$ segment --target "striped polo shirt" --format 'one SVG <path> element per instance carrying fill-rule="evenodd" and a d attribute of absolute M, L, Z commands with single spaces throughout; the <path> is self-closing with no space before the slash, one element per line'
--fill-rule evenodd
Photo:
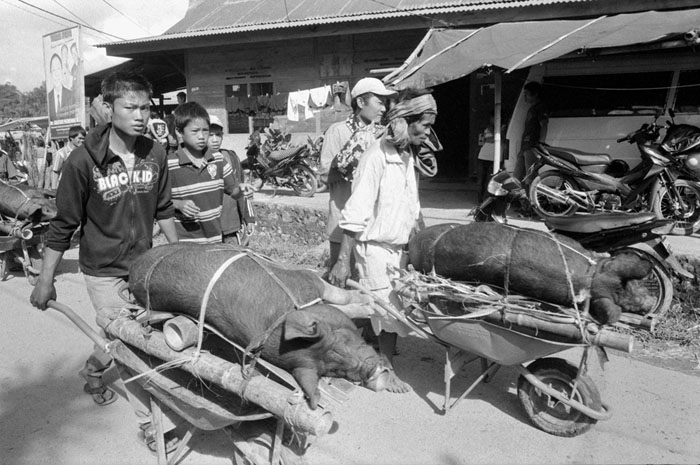
<path fill-rule="evenodd" d="M 238 183 L 234 178 L 231 166 L 225 162 L 220 152 L 205 152 L 201 167 L 196 167 L 181 146 L 177 152 L 168 155 L 168 165 L 172 189 L 172 200 L 191 200 L 199 207 L 200 211 L 194 219 L 186 218 L 176 209 L 175 224 L 179 240 L 200 243 L 215 243 L 223 241 L 220 220 L 224 195 L 230 195 Z"/>

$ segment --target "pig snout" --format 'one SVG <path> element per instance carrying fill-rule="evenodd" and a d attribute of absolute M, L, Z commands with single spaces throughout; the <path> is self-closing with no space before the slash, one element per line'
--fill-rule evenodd
<path fill-rule="evenodd" d="M 349 380 L 363 383 L 363 385 L 367 383 L 374 377 L 376 378 L 381 371 L 386 365 L 376 351 L 363 340 L 353 329 L 347 328 L 343 328 L 340 330 L 336 330 L 336 337 L 332 344 L 332 348 L 329 352 L 329 356 L 327 360 L 327 366 L 331 372 L 338 376 L 343 377 Z"/>

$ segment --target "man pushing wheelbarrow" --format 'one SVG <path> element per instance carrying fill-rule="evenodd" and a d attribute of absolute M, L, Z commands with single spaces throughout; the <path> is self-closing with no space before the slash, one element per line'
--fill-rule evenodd
<path fill-rule="evenodd" d="M 105 109 L 111 114 L 111 123 L 91 129 L 83 146 L 75 150 L 65 164 L 56 199 L 58 213 L 48 226 L 42 271 L 30 299 L 32 305 L 44 310 L 50 300 L 56 300 L 56 290 L 53 283 L 56 270 L 64 253 L 69 247 L 74 232 L 80 227 L 79 265 L 85 279 L 89 296 L 98 316 L 110 308 L 123 306 L 125 302 L 121 295 L 127 287 L 128 269 L 131 261 L 151 247 L 153 223 L 155 218 L 169 243 L 177 242 L 174 221 L 174 210 L 171 198 L 166 153 L 160 145 L 142 135 L 149 118 L 152 86 L 144 77 L 139 74 L 116 72 L 101 82 Z M 109 405 L 117 399 L 115 393 L 102 382 L 102 374 L 111 363 L 111 358 L 97 346 L 80 373 L 86 380 L 85 390 L 99 406 Z M 154 443 L 148 407 L 143 404 L 143 391 L 137 383 L 126 383 L 128 397 L 137 414 L 146 445 L 153 449 Z"/>

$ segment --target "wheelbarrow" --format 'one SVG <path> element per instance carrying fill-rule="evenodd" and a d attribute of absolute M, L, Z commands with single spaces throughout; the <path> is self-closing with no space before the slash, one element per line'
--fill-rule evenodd
<path fill-rule="evenodd" d="M 496 303 L 478 306 L 466 313 L 462 302 L 434 296 L 405 287 L 398 292 L 404 299 L 413 299 L 420 311 L 407 314 L 400 312 L 355 282 L 348 280 L 348 284 L 370 296 L 393 317 L 405 323 L 418 336 L 441 344 L 445 349 L 444 383 L 445 387 L 443 413 L 447 414 L 482 382 L 489 382 L 502 365 L 514 367 L 519 375 L 517 386 L 518 398 L 532 424 L 549 434 L 568 437 L 576 436 L 590 429 L 597 421 L 611 419 L 612 409 L 602 401 L 599 392 L 591 378 L 586 374 L 589 351 L 592 347 L 604 354 L 603 346 L 628 352 L 632 351 L 633 341 L 631 337 L 611 332 L 589 322 L 582 326 L 572 316 L 558 316 L 547 322 L 540 313 L 534 317 L 526 311 L 514 312 Z M 451 379 L 466 365 L 477 361 L 481 362 L 481 373 L 467 389 L 452 402 Z M 576 347 L 584 348 L 578 367 L 563 359 L 547 356 Z"/>
<path fill-rule="evenodd" d="M 32 286 L 36 284 L 42 267 L 44 242 L 42 237 L 48 228 L 48 222 L 36 223 L 26 223 L 16 220 L 7 220 L 0 217 L 0 281 L 4 281 L 11 270 L 17 266 L 21 268 Z"/>
<path fill-rule="evenodd" d="M 49 306 L 65 315 L 99 347 L 112 357 L 121 369 L 134 376 L 124 382 L 138 382 L 150 395 L 151 420 L 156 432 L 156 446 L 159 465 L 176 464 L 189 449 L 188 443 L 197 428 L 204 431 L 223 430 L 232 441 L 234 463 L 261 464 L 303 464 L 305 449 L 330 431 L 333 422 L 332 409 L 347 399 L 346 393 L 354 386 L 344 380 L 324 380 L 320 383 L 321 399 L 315 411 L 310 409 L 300 389 L 289 373 L 259 359 L 252 374 L 252 364 L 237 363 L 219 356 L 233 344 L 216 335 L 216 330 L 207 326 L 205 351 L 195 354 L 195 349 L 183 343 L 182 326 L 177 325 L 169 337 L 160 328 L 173 320 L 174 315 L 115 308 L 98 315 L 98 325 L 104 328 L 109 340 L 98 334 L 70 308 L 51 300 Z M 166 455 L 162 410 L 166 407 L 185 420 L 188 428 L 177 449 Z M 134 316 L 140 313 L 149 315 L 148 319 L 139 321 Z M 243 360 L 244 349 L 237 345 L 237 356 Z"/>

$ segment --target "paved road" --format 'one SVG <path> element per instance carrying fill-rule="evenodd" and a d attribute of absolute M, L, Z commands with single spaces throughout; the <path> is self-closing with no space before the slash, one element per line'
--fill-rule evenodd
<path fill-rule="evenodd" d="M 615 354 L 602 372 L 596 363 L 590 363 L 591 376 L 614 413 L 612 420 L 599 423 L 585 435 L 568 439 L 547 435 L 529 424 L 516 396 L 517 376 L 512 368 L 503 368 L 489 385 L 482 385 L 447 416 L 440 415 L 444 353 L 439 345 L 412 338 L 401 339 L 396 363 L 398 372 L 414 387 L 414 392 L 403 395 L 370 392 L 358 387 L 335 414 L 338 430 L 315 443 L 306 454 L 310 465 L 345 464 L 432 464 L 511 463 L 698 463 L 700 459 L 700 377 L 662 369 Z M 32 288 L 23 277 L 15 276 L 0 284 L 0 306 L 2 313 L 0 365 L 0 463 L 6 464 L 155 464 L 155 458 L 136 442 L 136 424 L 128 404 L 123 399 L 105 408 L 96 407 L 82 391 L 82 380 L 76 375 L 91 350 L 91 343 L 59 313 L 34 310 L 27 301 Z M 60 301 L 74 308 L 90 322 L 94 320 L 84 285 L 77 268 L 77 249 L 69 250 L 59 270 L 56 284 Z M 193 452 L 184 459 L 183 464 L 230 464 L 231 447 L 222 431 L 197 434 Z M 427 221 L 464 220 L 469 209 L 458 198 L 440 201 L 441 206 L 450 206 L 449 213 L 426 205 Z M 476 374 L 475 365 L 456 376 L 456 388 L 464 388 Z M 579 354 L 574 349 L 562 355 L 575 361 Z M 275 201 L 298 202 L 299 198 L 280 196 Z M 311 200 L 323 206 L 327 200 L 320 196 Z"/>

